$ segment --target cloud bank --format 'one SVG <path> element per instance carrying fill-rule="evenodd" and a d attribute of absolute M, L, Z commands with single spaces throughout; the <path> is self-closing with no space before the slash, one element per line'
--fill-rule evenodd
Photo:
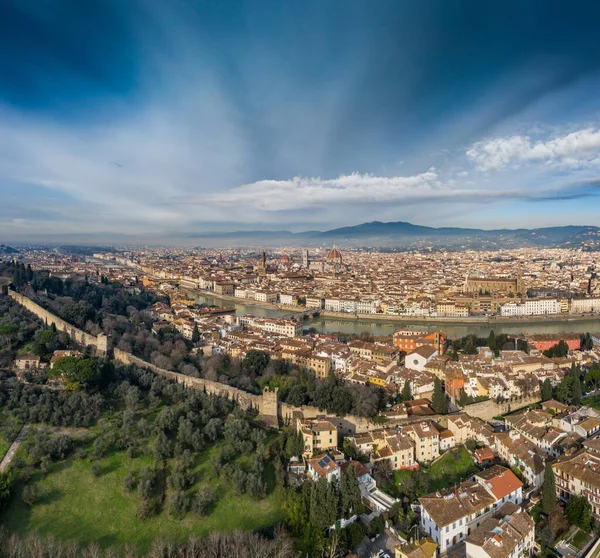
<path fill-rule="evenodd" d="M 545 141 L 532 141 L 529 136 L 515 135 L 510 137 L 494 139 L 475 143 L 466 153 L 467 157 L 476 165 L 479 170 L 486 171 L 498 170 L 530 163 L 538 163 L 557 168 L 572 169 L 600 166 L 600 130 L 593 128 L 586 128 Z"/>

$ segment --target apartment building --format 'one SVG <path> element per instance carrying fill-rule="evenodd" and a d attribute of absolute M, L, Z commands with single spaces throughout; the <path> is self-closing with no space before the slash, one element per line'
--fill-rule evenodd
<path fill-rule="evenodd" d="M 338 448 L 338 432 L 336 426 L 328 420 L 322 419 L 304 419 L 296 418 L 296 430 L 301 433 L 304 439 L 303 457 L 310 457 L 316 453 Z"/>
<path fill-rule="evenodd" d="M 272 318 L 259 318 L 243 316 L 239 318 L 240 323 L 244 323 L 256 329 L 275 334 L 290 337 L 300 337 L 303 333 L 303 327 L 302 322 L 291 320 Z"/>
<path fill-rule="evenodd" d="M 259 302 L 276 303 L 278 298 L 278 293 L 276 292 L 264 290 L 255 290 L 255 300 Z"/>
<path fill-rule="evenodd" d="M 438 351 L 440 355 L 444 355 L 446 342 L 446 334 L 441 331 L 432 332 L 422 331 L 399 330 L 393 333 L 393 342 L 403 353 L 410 353 L 421 346 L 427 345 L 431 346 Z"/>
<path fill-rule="evenodd" d="M 402 426 L 401 432 L 412 439 L 415 445 L 415 457 L 416 461 L 424 463 L 430 462 L 439 456 L 440 447 L 439 436 L 439 432 L 430 420 L 423 422 Z"/>
<path fill-rule="evenodd" d="M 571 301 L 570 308 L 571 313 L 585 313 L 600 312 L 600 297 L 596 297 L 592 298 L 572 299 Z"/>
<path fill-rule="evenodd" d="M 490 473 L 481 472 L 474 480 L 465 481 L 454 490 L 448 489 L 435 492 L 423 497 L 419 498 L 421 506 L 421 529 L 439 545 L 440 554 L 445 554 L 449 549 L 462 542 L 483 524 L 484 520 L 493 515 L 506 501 L 519 505 L 522 499 L 522 484 L 510 469 L 494 465 Z"/>
<path fill-rule="evenodd" d="M 595 439 L 596 446 L 586 447 L 570 456 L 564 456 L 552 464 L 555 475 L 557 496 L 563 501 L 567 501 L 573 496 L 585 496 L 592 506 L 592 513 L 596 519 L 600 519 L 600 453 L 593 451 L 590 447 L 597 447 L 599 440 Z"/>
<path fill-rule="evenodd" d="M 228 282 L 214 281 L 214 293 L 221 295 L 234 296 L 234 285 L 232 282 Z"/>
<path fill-rule="evenodd" d="M 388 460 L 393 470 L 403 470 L 418 469 L 418 464 L 415 457 L 415 443 L 409 436 L 399 433 L 389 435 L 373 435 L 374 444 L 372 445 L 373 451 L 370 459 L 372 463 L 384 460 Z"/>
<path fill-rule="evenodd" d="M 281 358 L 313 373 L 317 378 L 324 379 L 328 377 L 331 369 L 331 360 L 326 357 L 315 355 L 311 349 L 307 348 L 305 349 L 284 349 L 281 353 Z"/>
<path fill-rule="evenodd" d="M 500 316 L 524 316 L 543 315 L 560 314 L 562 311 L 562 306 L 560 301 L 556 299 L 549 299 L 541 298 L 539 299 L 532 299 L 526 300 L 521 303 L 512 302 L 504 304 L 500 308 Z"/>
<path fill-rule="evenodd" d="M 465 541 L 466 558 L 519 558 L 531 556 L 534 548 L 535 540 L 535 522 L 522 508 L 513 504 L 507 503 L 502 506 L 495 515 L 484 520 L 479 527 L 470 534 Z"/>
<path fill-rule="evenodd" d="M 492 446 L 499 457 L 503 459 L 510 465 L 519 469 L 529 485 L 537 489 L 541 488 L 543 482 L 546 457 L 542 451 L 532 442 L 525 438 L 515 431 L 499 433 L 494 434 L 494 442 Z"/>

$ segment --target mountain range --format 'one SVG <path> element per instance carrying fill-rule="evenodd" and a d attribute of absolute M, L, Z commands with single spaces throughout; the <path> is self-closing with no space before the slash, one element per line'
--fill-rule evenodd
<path fill-rule="evenodd" d="M 356 247 L 369 247 L 405 249 L 413 248 L 490 249 L 526 247 L 562 247 L 581 248 L 589 250 L 600 249 L 600 227 L 583 225 L 578 225 L 529 229 L 495 229 L 491 230 L 453 227 L 428 227 L 401 221 L 395 222 L 384 222 L 374 221 L 366 223 L 323 231 L 307 231 L 295 233 L 288 231 L 241 231 L 221 233 L 192 233 L 187 236 L 200 244 L 220 246 L 235 244 L 237 246 L 277 246 L 286 245 L 321 246 L 337 243 L 343 246 Z"/>

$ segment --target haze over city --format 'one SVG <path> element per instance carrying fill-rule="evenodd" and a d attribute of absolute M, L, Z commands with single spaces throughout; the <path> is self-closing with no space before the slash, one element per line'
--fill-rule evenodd
<path fill-rule="evenodd" d="M 600 85 L 597 23 L 600 10 L 596 2 L 579 2 L 567 9 L 562 1 L 525 6 L 520 2 L 485 3 L 477 2 L 262 2 L 258 3 L 158 1 L 46 2 L 7 0 L 0 23 L 0 234 L 9 241 L 69 240 L 101 241 L 185 238 L 189 233 L 256 229 L 323 230 L 375 220 L 415 222 L 422 225 L 510 228 L 600 223 L 596 210 L 600 159 Z"/>

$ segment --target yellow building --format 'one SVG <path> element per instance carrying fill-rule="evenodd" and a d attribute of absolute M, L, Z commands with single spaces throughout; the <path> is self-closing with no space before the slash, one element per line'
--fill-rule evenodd
<path fill-rule="evenodd" d="M 338 435 L 337 428 L 330 421 L 323 419 L 302 419 L 298 418 L 296 421 L 296 430 L 302 434 L 304 441 L 303 457 L 310 457 L 314 454 L 329 450 L 336 449 L 338 445 Z"/>

